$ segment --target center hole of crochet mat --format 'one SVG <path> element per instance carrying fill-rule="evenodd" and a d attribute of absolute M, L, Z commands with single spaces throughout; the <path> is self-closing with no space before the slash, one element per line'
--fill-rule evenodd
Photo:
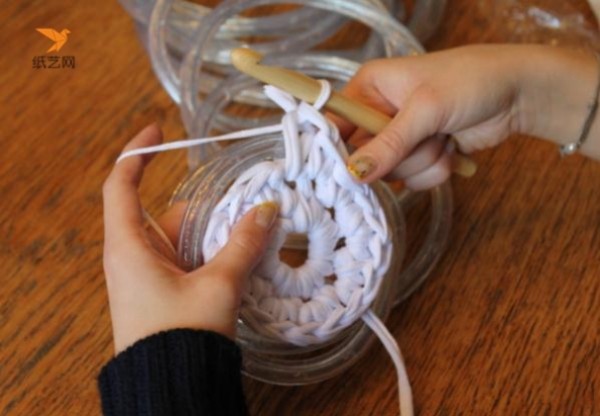
<path fill-rule="evenodd" d="M 279 259 L 291 267 L 296 268 L 300 267 L 305 263 L 308 258 L 308 252 L 307 248 L 308 238 L 306 234 L 291 233 L 287 237 L 284 245 L 279 252 Z"/>
<path fill-rule="evenodd" d="M 288 218 L 280 218 L 279 225 L 275 230 L 272 242 L 261 264 L 258 268 L 259 274 L 271 282 L 272 288 L 268 292 L 282 298 L 295 298 L 303 302 L 308 302 L 326 292 L 335 291 L 339 283 L 335 270 L 340 268 L 340 263 L 336 259 L 340 252 L 346 250 L 346 238 L 340 234 L 340 228 L 334 223 L 335 209 L 312 209 L 312 214 L 296 224 Z"/>
<path fill-rule="evenodd" d="M 292 268 L 298 268 L 304 265 L 308 257 L 308 249 L 307 251 L 308 238 L 306 234 L 290 233 L 287 237 L 283 247 L 279 251 L 279 260 Z M 336 274 L 330 274 L 324 278 L 325 283 L 329 285 L 333 285 L 337 279 Z M 335 250 L 345 247 L 345 238 L 338 239 Z"/>

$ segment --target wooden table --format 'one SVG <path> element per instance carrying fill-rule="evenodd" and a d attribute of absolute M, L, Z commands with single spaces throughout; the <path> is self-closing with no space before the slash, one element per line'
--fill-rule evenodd
<path fill-rule="evenodd" d="M 100 413 L 95 378 L 112 353 L 110 322 L 101 266 L 102 250 L 101 185 L 122 146 L 144 125 L 157 120 L 170 138 L 185 137 L 178 111 L 156 80 L 129 18 L 116 2 L 54 2 L 5 2 L 0 10 L 2 57 L 0 61 L 1 110 L 0 187 L 0 414 L 5 415 L 83 415 Z M 408 301 L 395 310 L 388 324 L 404 351 L 419 414 L 582 415 L 600 414 L 600 164 L 575 156 L 560 160 L 555 146 L 516 136 L 499 148 L 474 155 L 481 168 L 472 180 L 455 179 L 455 220 L 450 247 L 431 277 Z M 253 414 L 393 415 L 397 413 L 396 381 L 391 363 L 382 346 L 375 346 L 358 366 L 331 381 L 304 387 L 274 387 L 247 380 L 247 397 Z M 428 47 L 436 49 L 470 43 L 524 39 L 500 11 L 486 12 L 483 1 L 454 0 L 444 25 Z M 162 155 L 148 170 L 142 189 L 144 202 L 151 212 L 159 213 L 185 169 L 182 153 Z M 33 69 L 32 58 L 43 55 L 50 44 L 34 30 L 38 27 L 68 28 L 72 34 L 60 54 L 76 57 L 76 68 Z M 537 4 L 582 10 L 587 20 L 592 16 L 582 1 L 541 1 Z"/>

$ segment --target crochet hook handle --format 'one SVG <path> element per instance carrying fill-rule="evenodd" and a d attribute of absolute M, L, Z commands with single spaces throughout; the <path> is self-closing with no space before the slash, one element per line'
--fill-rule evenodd
<path fill-rule="evenodd" d="M 235 48 L 231 54 L 232 64 L 240 71 L 267 84 L 272 85 L 285 91 L 297 98 L 313 104 L 319 95 L 321 87 L 318 81 L 301 73 L 286 68 L 260 65 L 263 55 L 254 50 L 246 48 Z M 333 91 L 325 106 L 329 110 L 373 134 L 379 134 L 391 120 L 390 117 L 360 102 L 352 100 L 337 92 Z M 470 177 L 477 171 L 477 165 L 471 158 L 456 152 L 453 156 L 453 172 L 465 177 Z"/>

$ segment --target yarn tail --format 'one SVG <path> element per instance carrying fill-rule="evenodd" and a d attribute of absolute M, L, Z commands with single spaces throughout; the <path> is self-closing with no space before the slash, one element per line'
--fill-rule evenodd
<path fill-rule="evenodd" d="M 392 360 L 396 368 L 398 383 L 398 387 L 400 411 L 401 416 L 413 416 L 414 413 L 412 395 L 412 391 L 400 349 L 396 341 L 382 322 L 374 313 L 370 308 L 362 317 L 363 320 L 378 337 L 386 349 Z"/>

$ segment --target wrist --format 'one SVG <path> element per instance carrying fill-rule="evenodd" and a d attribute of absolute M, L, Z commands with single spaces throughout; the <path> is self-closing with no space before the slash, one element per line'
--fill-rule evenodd
<path fill-rule="evenodd" d="M 518 118 L 518 132 L 549 140 L 561 146 L 578 140 L 594 99 L 598 80 L 598 64 L 593 54 L 545 46 L 528 46 L 523 48 L 516 57 L 519 61 L 519 93 L 516 102 Z M 590 135 L 596 134 L 592 131 Z"/>

